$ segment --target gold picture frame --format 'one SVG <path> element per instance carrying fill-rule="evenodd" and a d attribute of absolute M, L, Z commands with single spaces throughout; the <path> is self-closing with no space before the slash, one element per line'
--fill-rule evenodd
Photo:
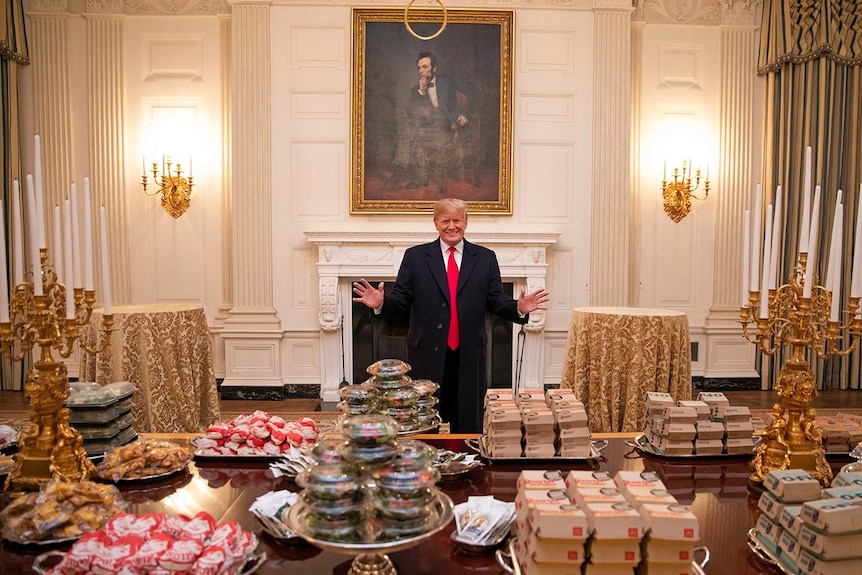
<path fill-rule="evenodd" d="M 353 21 L 351 214 L 413 214 L 430 212 L 436 199 L 453 196 L 468 201 L 471 214 L 512 214 L 512 180 L 511 175 L 513 71 L 512 59 L 514 12 L 503 11 L 418 9 L 356 9 L 352 10 Z"/>

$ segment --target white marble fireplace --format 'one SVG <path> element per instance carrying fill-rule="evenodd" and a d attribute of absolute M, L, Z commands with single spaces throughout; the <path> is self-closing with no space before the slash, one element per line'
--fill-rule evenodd
<path fill-rule="evenodd" d="M 414 245 L 432 240 L 434 236 L 427 232 L 305 232 L 309 242 L 316 244 L 319 252 L 318 261 L 321 339 L 323 377 L 321 396 L 324 401 L 339 401 L 337 390 L 345 370 L 349 379 L 353 362 L 352 329 L 341 327 L 352 325 L 352 295 L 350 282 L 362 277 L 374 282 L 395 280 L 405 250 Z M 503 282 L 512 282 L 515 295 L 523 288 L 529 291 L 545 287 L 547 268 L 547 248 L 557 242 L 559 234 L 507 233 L 471 233 L 469 240 L 496 251 Z M 522 363 L 519 367 L 521 387 L 542 382 L 542 362 L 545 312 L 534 312 L 525 326 Z"/>

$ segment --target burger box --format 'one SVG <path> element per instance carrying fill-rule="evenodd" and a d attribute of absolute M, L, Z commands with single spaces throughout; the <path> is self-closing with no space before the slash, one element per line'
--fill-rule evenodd
<path fill-rule="evenodd" d="M 557 388 L 555 389 L 547 389 L 545 392 L 545 397 L 546 403 L 550 405 L 552 402 L 561 400 L 570 401 L 578 401 L 577 397 L 573 389 L 565 388 Z"/>
<path fill-rule="evenodd" d="M 717 405 L 729 405 L 730 403 L 725 394 L 721 392 L 714 392 L 700 391 L 696 399 L 705 403 L 712 409 Z"/>
<path fill-rule="evenodd" d="M 625 495 L 626 499 L 634 506 L 637 507 L 642 504 L 678 505 L 678 501 L 666 488 L 632 488 Z"/>
<path fill-rule="evenodd" d="M 556 539 L 572 539 L 585 540 L 589 535 L 589 523 L 586 514 L 579 506 L 569 503 L 547 504 L 534 504 L 528 514 L 528 523 L 532 531 L 541 538 Z"/>
<path fill-rule="evenodd" d="M 520 443 L 523 436 L 523 434 L 520 427 L 504 427 L 500 428 L 494 425 L 492 425 L 487 427 L 485 433 L 490 440 L 501 442 L 508 440 L 510 442 L 515 442 Z"/>
<path fill-rule="evenodd" d="M 720 439 L 696 439 L 694 442 L 694 453 L 703 456 L 708 456 L 721 455 L 724 450 L 724 442 Z"/>
<path fill-rule="evenodd" d="M 595 488 L 586 487 L 580 488 L 570 493 L 570 498 L 580 506 L 583 507 L 588 504 L 595 503 L 624 503 L 627 501 L 624 495 L 615 487 L 605 487 Z"/>
<path fill-rule="evenodd" d="M 661 435 L 656 445 L 661 452 L 667 455 L 690 455 L 694 453 L 694 443 L 693 439 L 687 439 L 675 440 Z"/>
<path fill-rule="evenodd" d="M 547 405 L 545 398 L 545 393 L 543 388 L 523 388 L 515 394 L 515 401 L 519 406 L 526 403 L 537 402 L 542 405 Z"/>
<path fill-rule="evenodd" d="M 795 573 L 798 558 L 801 548 L 797 540 L 791 534 L 783 530 L 779 536 L 779 541 L 778 545 L 779 551 L 779 561 L 791 571 Z"/>
<path fill-rule="evenodd" d="M 683 407 L 687 407 L 695 409 L 698 420 L 709 420 L 711 415 L 711 409 L 705 402 L 697 400 L 679 400 L 676 406 Z"/>
<path fill-rule="evenodd" d="M 524 574 L 529 575 L 537 574 L 546 575 L 581 575 L 581 563 L 538 563 L 531 557 L 519 558 L 519 564 Z"/>
<path fill-rule="evenodd" d="M 700 538 L 699 526 L 697 518 L 688 508 L 675 503 L 671 504 L 664 504 L 642 503 L 640 507 L 640 514 L 644 521 L 644 529 L 653 537 L 664 540 L 673 540 L 696 541 Z"/>
<path fill-rule="evenodd" d="M 720 420 L 730 422 L 750 421 L 751 415 L 750 408 L 746 406 L 719 404 L 712 408 L 711 416 L 713 420 Z"/>
<path fill-rule="evenodd" d="M 751 453 L 754 448 L 754 440 L 750 435 L 746 438 L 724 439 L 725 447 L 725 453 L 731 455 L 738 455 Z"/>
<path fill-rule="evenodd" d="M 653 535 L 648 533 L 641 543 L 643 560 L 653 563 L 689 563 L 693 560 L 694 550 L 696 541 L 669 540 L 657 539 Z"/>
<path fill-rule="evenodd" d="M 859 533 L 839 534 L 827 534 L 818 531 L 804 523 L 801 528 L 798 541 L 801 546 L 816 556 L 825 560 L 835 560 L 852 558 L 862 556 L 862 537 Z"/>
<path fill-rule="evenodd" d="M 645 413 L 648 415 L 661 415 L 666 407 L 673 407 L 675 404 L 675 399 L 668 393 L 651 391 L 646 393 L 645 404 Z"/>
<path fill-rule="evenodd" d="M 553 458 L 556 454 L 556 449 L 553 442 L 547 443 L 531 443 L 527 442 L 524 446 L 523 453 L 525 458 L 530 459 L 530 458 L 537 459 L 546 459 Z"/>
<path fill-rule="evenodd" d="M 777 520 L 778 524 L 794 538 L 798 538 L 799 533 L 803 521 L 799 514 L 803 506 L 795 505 L 786 505 L 781 511 Z"/>
<path fill-rule="evenodd" d="M 704 440 L 719 439 L 723 439 L 725 432 L 725 427 L 722 422 L 710 421 L 699 421 L 695 423 L 696 433 L 696 438 Z"/>
<path fill-rule="evenodd" d="M 627 503 L 618 502 L 614 503 L 592 503 L 582 506 L 589 520 L 595 537 L 601 539 L 613 540 L 620 539 L 634 539 L 639 541 L 644 532 L 643 521 L 638 510 Z"/>
<path fill-rule="evenodd" d="M 565 408 L 557 409 L 554 413 L 555 421 L 562 430 L 563 427 L 568 428 L 588 428 L 588 418 L 586 412 L 582 409 L 577 409 L 566 407 Z"/>
<path fill-rule="evenodd" d="M 658 430 L 658 434 L 671 440 L 694 440 L 697 433 L 697 429 L 694 423 L 674 423 L 667 420 L 663 420 Z"/>
<path fill-rule="evenodd" d="M 513 428 L 520 429 L 521 425 L 521 413 L 515 406 L 490 406 L 485 411 L 483 419 L 486 429 L 492 426 L 499 428 Z"/>
<path fill-rule="evenodd" d="M 560 427 L 557 436 L 561 444 L 574 443 L 583 443 L 588 442 L 591 436 L 589 428 L 585 427 L 578 427 L 566 428 Z"/>
<path fill-rule="evenodd" d="M 588 441 L 583 444 L 572 444 L 560 445 L 559 450 L 560 457 L 583 459 L 593 456 L 593 450 Z"/>
<path fill-rule="evenodd" d="M 637 488 L 665 488 L 665 486 L 655 472 L 651 471 L 621 470 L 614 476 L 614 481 L 621 491 L 625 493 L 630 489 Z"/>
<path fill-rule="evenodd" d="M 515 443 L 491 442 L 487 444 L 489 456 L 500 459 L 517 458 L 521 458 L 523 453 L 520 441 Z"/>
<path fill-rule="evenodd" d="M 552 429 L 555 422 L 554 415 L 550 408 L 541 403 L 541 407 L 535 407 L 531 406 L 526 408 L 521 408 L 521 420 L 525 427 L 536 426 L 546 426 Z"/>
<path fill-rule="evenodd" d="M 835 476 L 832 482 L 832 487 L 841 487 L 856 486 L 862 488 L 862 472 L 841 472 Z"/>
<path fill-rule="evenodd" d="M 694 424 L 698 419 L 697 411 L 692 407 L 670 406 L 664 408 L 662 415 L 663 419 L 671 423 Z"/>
<path fill-rule="evenodd" d="M 527 522 L 531 508 L 536 505 L 542 504 L 559 505 L 571 502 L 566 491 L 561 489 L 537 490 L 518 490 L 516 495 L 515 502 L 516 517 Z"/>
<path fill-rule="evenodd" d="M 862 507 L 859 500 L 848 500 L 840 498 L 828 498 L 803 503 L 799 516 L 802 522 L 813 528 L 828 534 L 834 534 L 856 532 L 862 531 Z"/>
<path fill-rule="evenodd" d="M 528 490 L 539 489 L 543 490 L 556 489 L 565 490 L 566 488 L 564 477 L 562 472 L 558 470 L 522 470 L 516 482 L 516 487 L 520 490 Z"/>
<path fill-rule="evenodd" d="M 797 565 L 799 572 L 805 575 L 842 575 L 853 574 L 862 572 L 862 558 L 855 558 L 843 560 L 825 561 L 813 555 L 802 548 L 797 559 Z"/>
<path fill-rule="evenodd" d="M 638 566 L 636 571 L 638 575 L 693 575 L 693 571 L 691 561 L 685 564 L 681 563 L 654 563 L 645 561 Z"/>
<path fill-rule="evenodd" d="M 585 559 L 585 540 L 548 538 L 538 537 L 534 531 L 528 537 L 525 543 L 527 555 L 533 559 L 536 563 L 583 563 Z"/>
<path fill-rule="evenodd" d="M 503 388 L 490 388 L 486 390 L 484 401 L 486 408 L 490 402 L 499 401 L 507 401 L 514 402 L 514 393 L 511 389 Z"/>
<path fill-rule="evenodd" d="M 774 554 L 778 554 L 778 541 L 780 534 L 783 530 L 779 524 L 770 520 L 767 516 L 762 514 L 758 518 L 755 529 L 755 536 L 761 544 Z"/>
<path fill-rule="evenodd" d="M 764 487 L 771 493 L 775 495 L 784 503 L 799 503 L 819 499 L 821 494 L 821 487 L 819 481 L 802 469 L 788 469 L 784 470 L 774 470 L 769 472 L 763 482 Z"/>
<path fill-rule="evenodd" d="M 587 546 L 589 555 L 589 559 L 591 563 L 600 564 L 608 563 L 615 564 L 623 564 L 632 566 L 640 562 L 641 556 L 640 541 L 633 539 L 603 539 L 594 536 L 588 540 Z"/>
<path fill-rule="evenodd" d="M 822 493 L 822 498 L 839 498 L 856 503 L 862 503 L 859 499 L 862 499 L 862 487 L 852 486 L 834 486 L 825 488 Z"/>
<path fill-rule="evenodd" d="M 566 476 L 565 481 L 568 492 L 571 494 L 573 490 L 585 487 L 618 487 L 613 478 L 605 471 L 570 470 Z"/>
<path fill-rule="evenodd" d="M 754 428 L 750 420 L 744 421 L 728 421 L 725 425 L 725 435 L 727 439 L 736 439 L 751 438 L 754 432 Z"/>
<path fill-rule="evenodd" d="M 777 522 L 785 504 L 775 495 L 767 491 L 763 491 L 759 497 L 757 506 L 770 520 Z"/>

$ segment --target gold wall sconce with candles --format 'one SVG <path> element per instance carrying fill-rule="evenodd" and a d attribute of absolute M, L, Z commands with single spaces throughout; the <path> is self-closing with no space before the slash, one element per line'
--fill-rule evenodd
<path fill-rule="evenodd" d="M 703 197 L 698 197 L 695 193 L 701 184 L 701 170 L 697 169 L 694 173 L 694 182 L 692 186 L 691 161 L 683 161 L 681 170 L 674 166 L 672 180 L 667 180 L 666 173 L 666 163 L 662 183 L 663 209 L 674 223 L 679 223 L 691 210 L 692 198 L 702 201 L 708 198 L 710 187 L 708 168 L 703 183 Z"/>
<path fill-rule="evenodd" d="M 193 178 L 191 170 L 191 158 L 189 158 L 189 174 L 184 176 L 181 163 L 173 164 L 170 156 L 163 157 L 161 174 L 159 172 L 157 162 L 153 162 L 151 169 L 153 183 L 157 185 L 152 191 L 148 191 L 148 175 L 146 169 L 146 163 L 144 159 L 144 171 L 142 175 L 142 187 L 146 195 L 151 196 L 161 194 L 161 203 L 163 207 L 172 217 L 176 219 L 183 215 L 190 206 L 190 202 L 193 185 Z"/>

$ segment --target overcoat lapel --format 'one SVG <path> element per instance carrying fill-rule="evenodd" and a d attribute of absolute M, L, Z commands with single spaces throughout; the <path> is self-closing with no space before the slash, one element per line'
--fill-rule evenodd
<path fill-rule="evenodd" d="M 439 250 L 439 242 L 435 241 L 428 245 L 426 252 L 426 258 L 430 271 L 442 293 L 448 297 L 448 281 L 445 267 L 443 263 L 441 252 Z"/>
<path fill-rule="evenodd" d="M 459 270 L 458 291 L 460 291 L 467 282 L 470 275 L 473 271 L 477 263 L 478 255 L 474 245 L 464 240 L 464 252 L 462 256 L 461 266 Z"/>

